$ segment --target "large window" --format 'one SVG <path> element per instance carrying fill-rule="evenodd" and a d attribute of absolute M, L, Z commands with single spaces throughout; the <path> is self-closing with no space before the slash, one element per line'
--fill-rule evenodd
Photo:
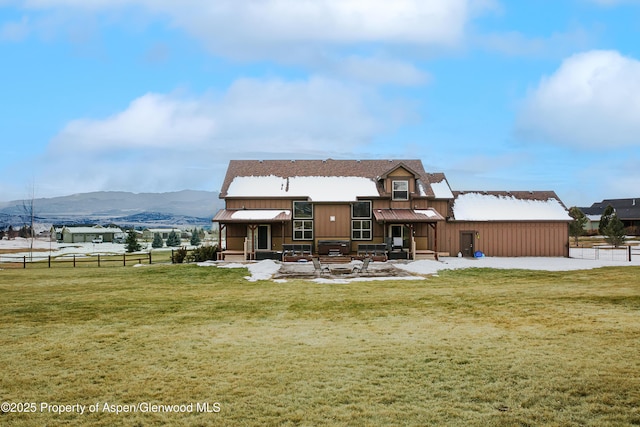
<path fill-rule="evenodd" d="M 352 240 L 372 240 L 371 201 L 363 201 L 361 202 L 356 202 L 352 204 Z"/>
<path fill-rule="evenodd" d="M 293 240 L 313 240 L 313 207 L 312 203 L 304 201 L 293 201 Z"/>
<path fill-rule="evenodd" d="M 393 187 L 392 200 L 409 200 L 409 182 L 406 180 L 399 180 L 397 181 L 393 181 L 392 185 Z"/>

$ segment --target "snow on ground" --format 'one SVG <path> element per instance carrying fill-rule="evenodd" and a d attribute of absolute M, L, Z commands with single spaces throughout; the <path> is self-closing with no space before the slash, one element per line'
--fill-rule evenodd
<path fill-rule="evenodd" d="M 125 245 L 123 244 L 105 242 L 101 243 L 60 243 L 43 239 L 33 239 L 33 249 L 38 251 L 33 252 L 33 259 L 45 259 L 49 256 L 55 257 L 76 255 L 76 256 L 125 254 Z M 26 256 L 30 256 L 29 250 L 31 243 L 30 239 L 17 238 L 10 240 L 4 239 L 0 241 L 0 249 L 22 250 L 19 252 L 8 254 L 0 254 L 0 261 L 9 261 Z M 151 249 L 151 245 L 140 241 L 141 247 L 141 251 L 147 251 Z M 164 248 L 160 249 L 154 249 L 154 251 L 161 250 L 171 250 L 171 248 Z"/>
<path fill-rule="evenodd" d="M 468 268 L 523 269 L 531 270 L 564 271 L 583 270 L 611 266 L 640 266 L 640 254 L 636 246 L 633 255 L 633 262 L 628 262 L 626 249 L 608 250 L 593 248 L 571 248 L 571 258 L 551 257 L 525 257 L 505 258 L 497 257 L 463 258 L 449 257 L 443 258 L 439 261 L 422 260 L 405 263 L 401 262 L 393 263 L 396 267 L 417 275 L 431 275 L 443 270 L 452 270 Z M 35 239 L 32 246 L 36 249 L 43 249 L 47 251 L 34 253 L 34 257 L 41 256 L 46 258 L 50 254 L 54 256 L 70 255 L 107 254 L 120 254 L 124 253 L 125 244 L 104 243 L 96 244 L 90 243 L 64 244 Z M 269 280 L 279 269 L 281 264 L 271 259 L 258 262 L 248 263 L 234 263 L 208 262 L 197 264 L 204 266 L 214 265 L 223 268 L 248 268 L 251 275 L 246 277 L 248 281 Z M 13 258 L 29 255 L 28 250 L 30 243 L 28 239 L 17 238 L 13 240 L 0 240 L 0 249 L 25 249 L 24 253 L 0 255 L 0 261 L 7 261 Z M 415 280 L 417 277 L 358 277 L 354 278 L 334 279 L 321 278 L 313 279 L 319 283 L 348 283 L 353 281 L 376 280 Z"/>

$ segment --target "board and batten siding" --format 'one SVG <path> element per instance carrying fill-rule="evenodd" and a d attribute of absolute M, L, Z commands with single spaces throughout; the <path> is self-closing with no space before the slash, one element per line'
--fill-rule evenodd
<path fill-rule="evenodd" d="M 456 256 L 460 250 L 461 232 L 474 232 L 474 251 L 481 251 L 485 256 L 506 257 L 535 256 L 546 257 L 568 257 L 569 253 L 568 247 L 569 239 L 568 222 L 520 222 L 514 221 L 494 222 L 452 221 L 443 226 L 439 226 L 438 249 L 443 252 L 449 252 L 451 256 Z"/>

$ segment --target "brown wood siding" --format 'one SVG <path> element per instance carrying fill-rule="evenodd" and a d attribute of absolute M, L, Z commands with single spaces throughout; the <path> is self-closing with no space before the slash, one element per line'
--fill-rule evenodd
<path fill-rule="evenodd" d="M 438 227 L 438 249 L 454 256 L 460 251 L 460 232 L 465 231 L 471 231 L 475 232 L 474 249 L 482 252 L 488 256 L 508 257 L 521 256 L 568 256 L 568 223 L 564 222 L 450 222 Z"/>
<path fill-rule="evenodd" d="M 314 206 L 314 236 L 316 239 L 341 239 L 343 240 L 350 239 L 351 231 L 351 204 L 318 204 Z M 331 217 L 335 217 L 335 221 L 330 221 Z"/>

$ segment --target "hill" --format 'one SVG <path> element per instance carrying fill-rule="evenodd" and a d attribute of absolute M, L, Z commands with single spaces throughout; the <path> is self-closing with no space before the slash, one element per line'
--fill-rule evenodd
<path fill-rule="evenodd" d="M 107 191 L 75 194 L 67 196 L 34 199 L 33 203 L 36 222 L 42 224 L 114 223 L 121 225 L 179 225 L 183 224 L 196 225 L 210 225 L 213 214 L 224 205 L 217 192 L 186 190 L 162 193 L 136 193 L 116 191 Z M 27 223 L 22 199 L 8 202 L 0 202 L 0 227 L 4 228 L 10 225 L 18 226 Z"/>

